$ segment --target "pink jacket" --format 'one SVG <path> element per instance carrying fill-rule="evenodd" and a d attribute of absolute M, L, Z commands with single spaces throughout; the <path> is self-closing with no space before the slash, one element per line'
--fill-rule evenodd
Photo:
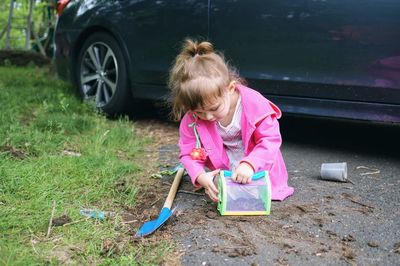
<path fill-rule="evenodd" d="M 269 172 L 272 188 L 272 200 L 283 200 L 287 197 L 293 194 L 294 189 L 287 184 L 288 176 L 285 164 L 280 150 L 280 146 L 282 141 L 279 129 L 279 124 L 277 119 L 281 117 L 281 112 L 278 107 L 266 99 L 258 92 L 242 85 L 237 85 L 236 88 L 239 92 L 241 96 L 242 110 L 241 125 L 245 156 L 242 160 L 250 164 L 257 171 L 265 170 Z M 207 161 L 193 160 L 190 155 L 191 151 L 196 145 L 196 140 L 193 128 L 188 125 L 194 122 L 192 113 L 188 112 L 183 118 L 180 124 L 180 137 L 179 141 L 180 153 L 180 161 L 184 166 L 190 177 L 194 185 L 198 186 L 195 181 L 198 176 L 205 172 L 205 166 L 211 170 L 217 169 L 228 170 L 229 164 L 229 160 L 223 145 L 222 139 L 217 132 L 216 122 L 201 120 L 197 120 L 197 130 L 202 146 L 207 152 Z"/>

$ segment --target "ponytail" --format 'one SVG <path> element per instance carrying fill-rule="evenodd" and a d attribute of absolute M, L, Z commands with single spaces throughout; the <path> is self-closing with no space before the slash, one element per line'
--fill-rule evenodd
<path fill-rule="evenodd" d="M 200 42 L 187 38 L 184 41 L 181 51 L 176 58 L 170 72 L 168 85 L 171 90 L 171 105 L 172 109 L 171 113 L 173 120 L 180 120 L 184 113 L 190 110 L 193 110 L 206 104 L 211 102 L 221 96 L 232 80 L 242 84 L 242 79 L 238 76 L 236 72 L 225 60 L 222 54 L 215 51 L 212 44 L 206 41 Z"/>
<path fill-rule="evenodd" d="M 209 42 L 204 41 L 204 42 L 199 43 L 190 39 L 185 39 L 181 54 L 190 57 L 195 57 L 199 55 L 203 55 L 213 53 L 214 51 L 213 45 Z"/>

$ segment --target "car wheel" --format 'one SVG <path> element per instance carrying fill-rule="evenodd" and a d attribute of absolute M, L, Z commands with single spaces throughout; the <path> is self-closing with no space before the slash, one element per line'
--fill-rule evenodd
<path fill-rule="evenodd" d="M 84 100 L 93 101 L 96 107 L 102 110 L 108 115 L 112 115 L 124 113 L 131 99 L 130 90 L 129 92 L 126 64 L 120 47 L 115 39 L 110 34 L 98 32 L 91 35 L 84 43 L 79 54 L 77 63 L 77 79 L 81 95 Z"/>

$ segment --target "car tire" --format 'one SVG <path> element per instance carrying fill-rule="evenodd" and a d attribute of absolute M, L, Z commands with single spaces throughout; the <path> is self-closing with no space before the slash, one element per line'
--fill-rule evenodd
<path fill-rule="evenodd" d="M 80 50 L 77 62 L 76 78 L 81 96 L 84 100 L 88 100 L 93 102 L 97 108 L 101 109 L 106 114 L 112 116 L 125 113 L 132 99 L 129 86 L 126 63 L 121 49 L 116 40 L 109 34 L 102 32 L 97 32 L 88 37 Z"/>

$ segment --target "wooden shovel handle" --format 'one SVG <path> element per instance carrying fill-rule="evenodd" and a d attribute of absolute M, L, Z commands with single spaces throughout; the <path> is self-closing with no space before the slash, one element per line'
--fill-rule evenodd
<path fill-rule="evenodd" d="M 175 198 L 177 191 L 178 188 L 184 172 L 184 168 L 179 168 L 174 178 L 174 180 L 171 187 L 166 200 L 163 207 L 168 208 L 170 209 Z"/>

